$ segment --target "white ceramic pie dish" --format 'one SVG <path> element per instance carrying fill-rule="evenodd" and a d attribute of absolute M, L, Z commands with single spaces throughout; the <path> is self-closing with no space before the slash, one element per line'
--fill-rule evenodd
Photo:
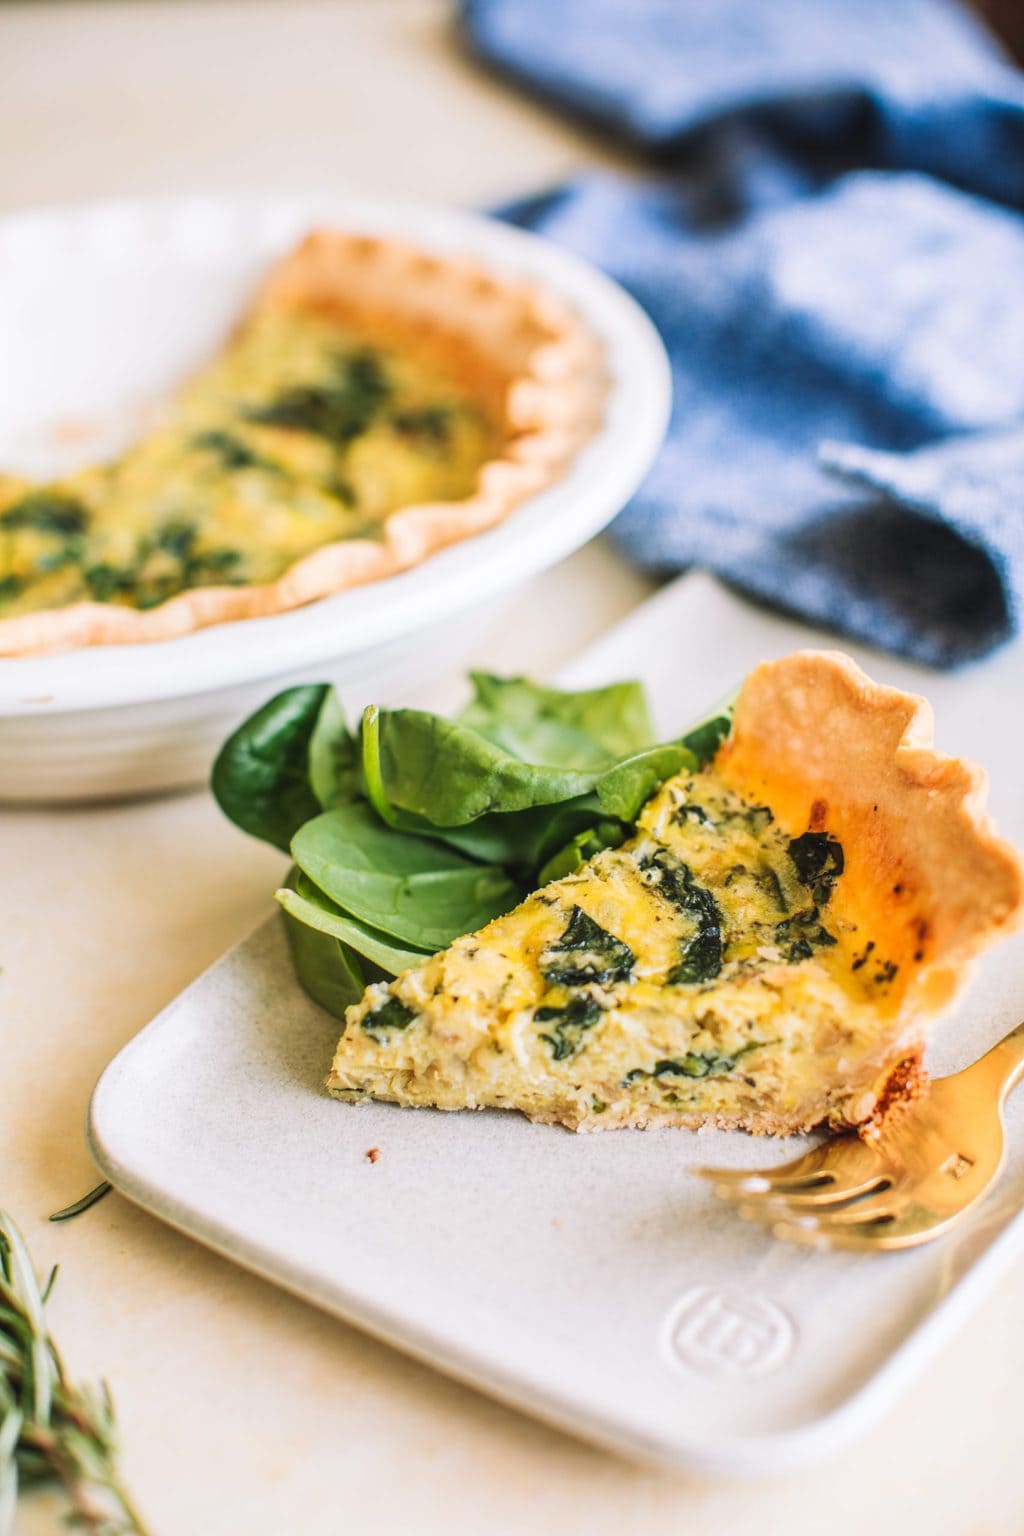
<path fill-rule="evenodd" d="M 277 689 L 304 678 L 331 678 L 355 705 L 373 693 L 385 697 L 458 664 L 522 583 L 579 547 L 610 521 L 643 479 L 665 432 L 671 393 L 667 356 L 649 319 L 615 283 L 557 246 L 482 216 L 414 206 L 303 196 L 118 202 L 29 211 L 0 221 L 0 464 L 41 476 L 115 448 L 132 433 L 141 407 L 164 394 L 215 346 L 268 264 L 317 224 L 395 233 L 431 249 L 472 254 L 500 271 L 528 275 L 570 300 L 604 342 L 610 386 L 602 427 L 556 484 L 526 502 L 496 529 L 445 550 L 409 572 L 274 617 L 221 625 L 164 643 L 95 647 L 49 656 L 0 660 L 0 799 L 30 801 L 107 797 L 179 787 L 202 780 L 217 746 L 233 723 Z M 58 441 L 56 425 L 88 421 L 88 438 Z"/>

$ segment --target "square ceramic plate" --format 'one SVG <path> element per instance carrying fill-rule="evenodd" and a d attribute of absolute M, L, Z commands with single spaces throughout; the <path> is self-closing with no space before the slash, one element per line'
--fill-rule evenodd
<path fill-rule="evenodd" d="M 1024 1191 L 1024 1094 L 1011 1110 L 1012 1162 L 997 1193 L 952 1237 L 915 1252 L 878 1256 L 819 1254 L 782 1245 L 740 1221 L 687 1172 L 696 1162 L 751 1166 L 793 1154 L 797 1147 L 733 1134 L 656 1131 L 577 1136 L 502 1112 L 455 1114 L 338 1104 L 321 1090 L 339 1026 L 305 997 L 292 977 L 281 931 L 273 919 L 206 972 L 119 1054 L 96 1088 L 91 1110 L 91 1143 L 102 1170 L 127 1196 L 231 1258 L 439 1368 L 576 1434 L 645 1458 L 729 1473 L 778 1470 L 830 1446 L 864 1422 L 975 1300 L 1024 1233 L 1016 1213 Z M 569 669 L 565 681 L 582 685 L 639 674 L 650 688 L 660 731 L 674 732 L 725 693 L 759 660 L 817 640 L 809 631 L 749 607 L 704 576 L 690 576 L 662 592 Z M 1004 703 L 1024 693 L 1024 647 L 956 676 L 929 675 L 890 658 L 862 657 L 877 678 L 928 693 L 935 703 L 940 746 L 984 761 L 992 772 L 994 809 L 1006 835 L 1024 841 L 1017 716 Z M 1018 1022 L 1024 1009 L 1024 936 L 988 956 L 967 994 L 937 1031 L 931 1060 L 940 1073 L 964 1064 Z"/>

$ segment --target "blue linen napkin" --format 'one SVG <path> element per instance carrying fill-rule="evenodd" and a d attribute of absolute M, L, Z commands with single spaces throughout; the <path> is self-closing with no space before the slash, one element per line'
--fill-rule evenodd
<path fill-rule="evenodd" d="M 1024 605 L 1024 216 L 1024 81 L 970 16 L 945 0 L 507 0 L 463 0 L 464 33 L 481 59 L 630 147 L 642 158 L 643 178 L 591 175 L 501 210 L 514 222 L 540 231 L 597 262 L 634 294 L 655 319 L 672 357 L 675 403 L 667 443 L 644 485 L 614 526 L 625 552 L 648 568 L 669 571 L 700 564 L 761 599 L 936 666 L 977 658 L 1018 630 Z"/>

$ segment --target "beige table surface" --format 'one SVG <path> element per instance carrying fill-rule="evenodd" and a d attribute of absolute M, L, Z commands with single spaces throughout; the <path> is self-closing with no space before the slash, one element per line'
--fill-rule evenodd
<path fill-rule="evenodd" d="M 232 1267 L 113 1196 L 74 1224 L 50 1228 L 44 1217 L 93 1182 L 81 1129 L 90 1086 L 111 1055 L 191 978 L 267 912 L 280 858 L 225 825 L 206 794 L 111 808 L 0 813 L 0 1200 L 22 1222 L 42 1265 L 62 1264 L 51 1319 L 76 1374 L 109 1376 L 121 1415 L 126 1476 L 160 1536 L 431 1536 L 556 1530 L 595 1536 L 653 1528 L 692 1535 L 930 1532 L 937 1536 L 1020 1536 L 1024 1528 L 1020 1411 L 1024 1398 L 1023 1265 L 1009 1275 L 971 1322 L 868 1437 L 830 1463 L 774 1484 L 718 1485 L 632 1467 L 490 1403 Z M 31 202 L 144 192 L 301 186 L 474 203 L 534 187 L 598 158 L 584 138 L 480 75 L 449 46 L 445 6 L 435 0 L 342 0 L 338 3 L 125 3 L 0 5 L 0 211 Z M 646 594 L 647 586 L 599 543 L 536 583 L 526 602 L 526 649 L 496 635 L 478 658 L 497 667 L 551 670 Z M 18 1536 L 56 1531 L 56 1502 L 41 1497 L 20 1514 Z"/>

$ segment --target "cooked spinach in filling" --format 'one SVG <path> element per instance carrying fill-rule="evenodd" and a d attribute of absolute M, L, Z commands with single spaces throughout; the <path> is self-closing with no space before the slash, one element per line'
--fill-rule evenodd
<path fill-rule="evenodd" d="M 461 500 L 473 493 L 478 470 L 495 449 L 498 434 L 485 405 L 420 358 L 368 342 L 313 313 L 267 313 L 253 319 L 217 361 L 185 387 L 146 436 L 113 461 L 78 471 L 44 487 L 0 473 L 0 618 L 88 599 L 146 609 L 192 587 L 272 582 L 301 557 L 337 540 L 379 538 L 389 513 L 420 502 Z"/>
<path fill-rule="evenodd" d="M 384 1043 L 390 1038 L 391 1032 L 405 1030 L 414 1020 L 415 1014 L 396 997 L 390 996 L 372 1012 L 365 1015 L 362 1021 L 362 1028 L 364 1032 L 379 1043 Z"/>
<path fill-rule="evenodd" d="M 584 1043 L 585 1032 L 593 1028 L 600 1019 L 602 1011 L 600 1003 L 590 996 L 580 995 L 559 1006 L 548 1005 L 537 1009 L 535 1019 L 537 1023 L 547 1026 L 541 1037 L 547 1044 L 555 1061 L 561 1061 L 575 1055 Z"/>
<path fill-rule="evenodd" d="M 631 848 L 615 854 L 624 891 L 622 934 L 611 933 L 586 910 L 585 900 L 601 893 L 593 872 L 579 876 L 580 901 L 569 909 L 565 930 L 539 957 L 538 966 L 547 992 L 533 1017 L 554 1061 L 567 1062 L 585 1050 L 607 1011 L 624 1000 L 626 988 L 640 975 L 667 993 L 682 988 L 704 993 L 779 965 L 799 964 L 831 949 L 838 942 L 827 921 L 827 905 L 845 866 L 841 843 L 831 834 L 811 831 L 790 840 L 776 825 L 770 808 L 745 801 L 710 770 L 668 784 L 644 812 L 640 827 L 646 831 Z M 755 1039 L 733 1048 L 692 1050 L 626 1071 L 624 1084 L 661 1083 L 726 1074 L 762 1042 Z M 659 930 L 658 962 L 634 937 L 633 923 Z"/>
<path fill-rule="evenodd" d="M 542 958 L 540 969 L 546 981 L 552 985 L 577 986 L 594 982 L 605 986 L 630 978 L 634 963 L 634 954 L 630 947 L 607 932 L 578 906 L 574 906 L 565 932 Z"/>

